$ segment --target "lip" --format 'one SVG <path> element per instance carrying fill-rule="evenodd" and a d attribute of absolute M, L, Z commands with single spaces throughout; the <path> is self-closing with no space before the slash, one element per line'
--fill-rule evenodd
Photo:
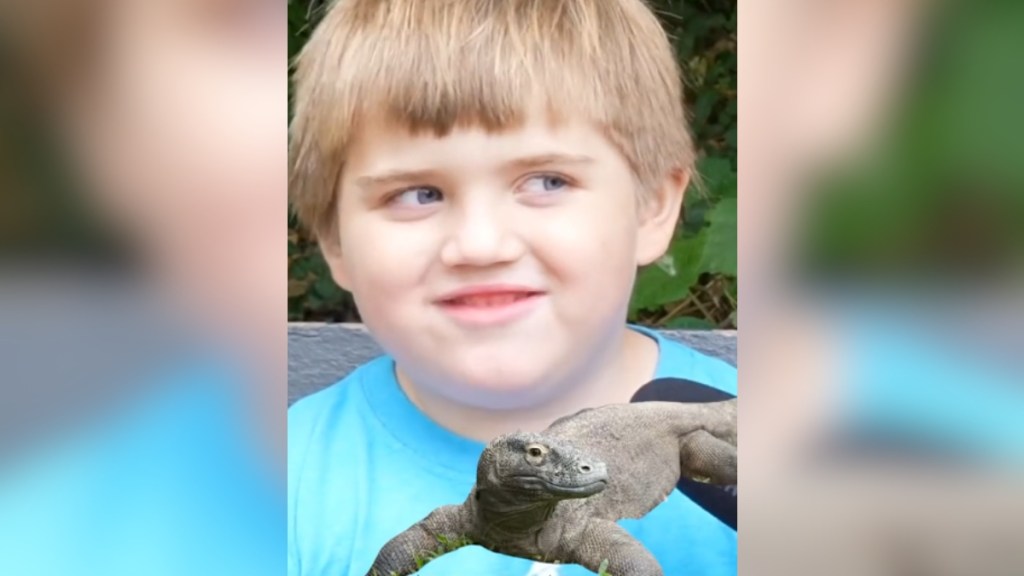
<path fill-rule="evenodd" d="M 525 317 L 537 307 L 545 294 L 544 291 L 529 286 L 513 284 L 489 284 L 470 286 L 445 293 L 434 302 L 444 313 L 459 324 L 471 327 L 486 327 L 507 324 Z M 487 303 L 465 301 L 474 298 L 489 298 L 493 301 Z"/>
<path fill-rule="evenodd" d="M 607 485 L 607 480 L 599 479 L 584 485 L 572 486 L 563 486 L 548 483 L 549 488 L 553 493 L 564 496 L 587 497 L 598 493 L 605 489 Z"/>
<path fill-rule="evenodd" d="M 543 291 L 526 285 L 512 284 L 482 284 L 469 286 L 448 292 L 440 296 L 437 300 L 439 302 L 444 302 L 460 298 L 476 296 L 484 296 L 504 294 L 542 294 Z"/>
<path fill-rule="evenodd" d="M 602 491 L 607 487 L 608 481 L 607 477 L 599 477 L 585 484 L 573 485 L 566 485 L 556 484 L 537 476 L 528 475 L 514 476 L 529 483 L 543 485 L 547 492 L 554 495 L 575 498 L 582 498 L 591 496 Z"/>

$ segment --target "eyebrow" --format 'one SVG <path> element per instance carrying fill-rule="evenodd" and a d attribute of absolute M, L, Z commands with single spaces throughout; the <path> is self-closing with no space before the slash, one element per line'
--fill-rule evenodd
<path fill-rule="evenodd" d="M 390 170 L 377 174 L 363 176 L 356 179 L 355 184 L 360 188 L 365 190 L 395 186 L 395 185 L 426 180 L 437 173 L 433 170 L 415 170 L 411 171 L 407 170 L 395 169 L 397 170 Z"/>
<path fill-rule="evenodd" d="M 365 190 L 375 188 L 381 188 L 416 182 L 421 182 L 437 175 L 437 171 L 432 169 L 412 170 L 396 169 L 359 177 L 355 181 L 356 185 Z M 587 165 L 595 162 L 594 158 L 584 155 L 577 155 L 557 153 L 547 153 L 517 158 L 502 165 L 502 170 L 524 170 L 556 165 Z"/>
<path fill-rule="evenodd" d="M 576 155 L 556 153 L 543 154 L 519 158 L 513 160 L 505 164 L 505 168 L 527 169 L 553 165 L 582 165 L 591 164 L 595 162 L 593 158 L 583 155 Z"/>

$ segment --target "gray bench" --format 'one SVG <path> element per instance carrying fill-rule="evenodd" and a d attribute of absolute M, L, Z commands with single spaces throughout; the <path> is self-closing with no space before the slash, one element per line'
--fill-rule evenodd
<path fill-rule="evenodd" d="M 361 324 L 346 324 L 291 323 L 288 329 L 288 397 L 289 406 L 300 398 L 337 382 L 358 366 L 370 359 L 381 354 L 381 350 Z M 663 334 L 706 354 L 720 358 L 736 366 L 736 331 L 674 331 L 664 330 Z"/>

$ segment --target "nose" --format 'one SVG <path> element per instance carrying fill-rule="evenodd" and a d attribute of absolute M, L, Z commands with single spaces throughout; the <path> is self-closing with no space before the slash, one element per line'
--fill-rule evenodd
<path fill-rule="evenodd" d="M 599 477 L 603 477 L 607 475 L 606 465 L 602 462 L 588 461 L 586 462 L 582 462 L 577 465 L 577 470 L 582 474 L 598 476 Z"/>
<path fill-rule="evenodd" d="M 522 255 L 523 245 L 507 215 L 502 213 L 502 206 L 496 202 L 479 201 L 450 214 L 450 219 L 445 223 L 447 236 L 441 251 L 441 260 L 447 267 L 472 266 L 484 266 L 515 261 Z"/>

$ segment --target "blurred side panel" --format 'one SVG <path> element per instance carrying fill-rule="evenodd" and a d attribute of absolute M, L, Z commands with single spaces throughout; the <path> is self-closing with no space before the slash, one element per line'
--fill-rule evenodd
<path fill-rule="evenodd" d="M 286 5 L 282 2 L 215 0 L 0 0 L 0 575 L 279 574 L 285 571 L 284 424 L 286 404 L 286 218 L 287 76 Z"/>
<path fill-rule="evenodd" d="M 739 357 L 743 403 L 741 408 L 740 573 L 776 575 L 1024 574 L 1024 255 L 1024 67 L 1024 3 L 1011 1 L 861 0 L 760 2 L 740 0 L 740 98 L 739 230 L 741 293 L 746 315 Z"/>

